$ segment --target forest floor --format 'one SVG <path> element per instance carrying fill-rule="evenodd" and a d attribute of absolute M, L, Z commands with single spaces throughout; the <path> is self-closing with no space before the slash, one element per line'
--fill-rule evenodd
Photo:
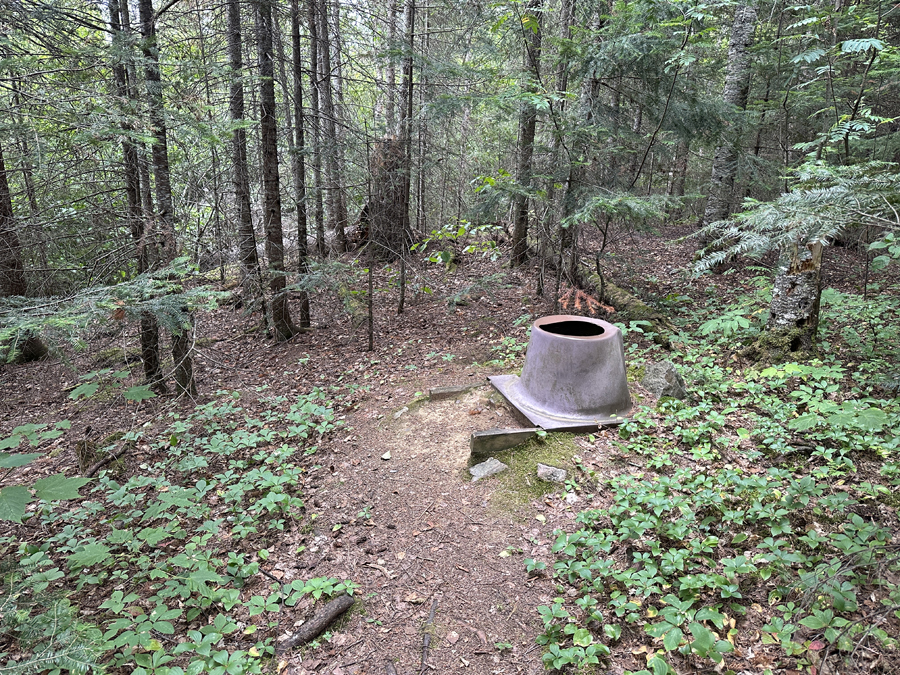
<path fill-rule="evenodd" d="M 77 356 L 0 369 L 0 438 L 20 424 L 71 421 L 72 432 L 48 447 L 55 451 L 6 480 L 30 480 L 57 472 L 79 475 L 73 440 L 147 427 L 161 428 L 173 414 L 187 415 L 195 404 L 213 401 L 217 390 L 239 391 L 246 414 L 263 415 L 271 397 L 290 397 L 317 387 L 340 394 L 334 406 L 340 425 L 319 440 L 316 452 L 305 459 L 302 492 L 307 517 L 264 539 L 267 556 L 259 562 L 269 578 L 251 578 L 244 589 L 251 594 L 267 587 L 272 577 L 284 583 L 314 576 L 353 580 L 359 603 L 316 648 L 295 649 L 277 666 L 283 673 L 383 674 L 391 662 L 399 673 L 542 673 L 542 648 L 534 640 L 544 629 L 536 607 L 550 604 L 559 591 L 550 574 L 528 575 L 523 559 L 552 561 L 550 550 L 557 527 L 570 531 L 577 513 L 605 499 L 529 477 L 527 459 L 512 477 L 470 481 L 469 436 L 487 428 L 523 426 L 486 382 L 486 376 L 519 368 L 531 320 L 555 312 L 553 297 L 536 295 L 537 269 L 511 270 L 482 257 L 462 256 L 454 271 L 428 263 L 412 264 L 406 309 L 397 315 L 396 270 L 381 269 L 376 276 L 374 350 L 368 352 L 366 327 L 333 296 L 314 296 L 312 331 L 278 345 L 251 330 L 253 319 L 229 308 L 198 314 L 196 372 L 200 394 L 196 402 L 155 399 L 134 404 L 121 399 L 72 401 L 69 396 L 79 374 L 105 366 L 124 367 L 115 361 L 136 348 L 135 326 L 90 341 L 90 350 Z M 665 236 L 625 234 L 607 244 L 618 268 L 606 270 L 612 279 L 650 301 L 671 295 L 704 295 L 735 296 L 747 287 L 747 274 L 737 273 L 692 279 L 686 274 L 694 244 L 673 242 L 677 232 Z M 573 453 L 603 476 L 644 471 L 641 457 L 623 457 L 614 444 L 615 431 L 549 439 L 542 443 L 547 456 L 571 471 Z M 618 641 L 604 670 L 617 674 L 646 667 L 645 636 L 635 630 Z M 862 282 L 858 257 L 840 249 L 828 263 L 824 284 L 854 286 Z M 756 673 L 777 665 L 777 644 L 767 653 L 727 656 L 728 669 Z M 276 614 L 267 631 L 277 639 L 289 635 L 312 608 L 304 603 Z M 8 535 L 6 556 L 23 540 L 39 544 L 49 531 L 27 524 L 0 527 L 0 535 Z M 140 446 L 124 456 L 116 480 L 143 472 L 156 451 Z M 102 616 L 97 594 L 87 588 L 71 596 L 87 618 Z M 426 392 L 436 387 L 461 385 L 471 388 L 447 400 L 429 401 Z M 636 382 L 629 382 L 636 405 L 655 404 Z M 261 542 L 242 541 L 246 555 L 254 556 Z M 141 365 L 129 364 L 137 376 Z"/>

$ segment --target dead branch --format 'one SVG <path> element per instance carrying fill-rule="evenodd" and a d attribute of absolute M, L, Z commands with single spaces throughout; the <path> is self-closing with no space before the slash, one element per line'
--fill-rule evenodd
<path fill-rule="evenodd" d="M 130 445 L 126 444 L 116 451 L 107 455 L 107 456 L 90 466 L 84 474 L 85 478 L 91 478 L 102 468 L 108 464 L 118 459 L 128 451 Z"/>
<path fill-rule="evenodd" d="M 279 645 L 276 652 L 280 654 L 288 651 L 296 646 L 306 644 L 317 637 L 336 619 L 353 605 L 355 601 L 352 596 L 344 594 L 329 602 L 323 607 L 309 620 L 302 625 L 298 631 Z"/>
<path fill-rule="evenodd" d="M 423 649 L 422 653 L 420 675 L 425 672 L 427 665 L 427 658 L 431 640 L 431 636 L 430 629 L 434 621 L 438 600 L 435 598 L 431 607 L 428 619 L 423 628 L 424 633 L 423 640 Z"/>

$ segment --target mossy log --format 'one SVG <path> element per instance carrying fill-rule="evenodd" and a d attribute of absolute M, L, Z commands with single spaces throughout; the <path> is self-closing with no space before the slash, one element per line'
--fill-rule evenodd
<path fill-rule="evenodd" d="M 622 322 L 635 321 L 646 321 L 652 324 L 651 330 L 654 334 L 654 341 L 668 350 L 671 346 L 669 333 L 675 329 L 666 315 L 651 307 L 620 287 L 606 280 L 596 273 L 591 273 L 579 268 L 575 281 L 581 289 L 594 295 L 603 302 L 612 306 L 616 312 L 615 320 Z"/>

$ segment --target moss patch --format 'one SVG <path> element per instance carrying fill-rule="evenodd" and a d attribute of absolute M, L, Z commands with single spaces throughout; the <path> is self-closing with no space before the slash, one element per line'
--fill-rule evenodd
<path fill-rule="evenodd" d="M 739 353 L 741 357 L 751 360 L 758 365 L 771 365 L 781 363 L 789 359 L 795 361 L 806 361 L 814 355 L 810 352 L 804 349 L 809 340 L 808 330 L 800 328 L 794 328 L 787 330 L 762 331 L 755 341 Z"/>
<path fill-rule="evenodd" d="M 572 434 L 555 433 L 547 435 L 544 439 L 536 438 L 525 443 L 495 455 L 498 460 L 508 465 L 509 469 L 494 477 L 488 479 L 496 482 L 497 488 L 489 501 L 494 510 L 514 514 L 535 499 L 540 499 L 546 494 L 557 492 L 563 486 L 538 479 L 536 474 L 538 463 L 565 469 L 571 474 L 574 468 L 571 458 L 581 450 L 574 442 Z"/>

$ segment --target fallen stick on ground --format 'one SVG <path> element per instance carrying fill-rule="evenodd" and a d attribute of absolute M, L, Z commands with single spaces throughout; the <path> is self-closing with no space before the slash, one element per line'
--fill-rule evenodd
<path fill-rule="evenodd" d="M 128 451 L 129 446 L 127 444 L 115 452 L 111 453 L 91 466 L 83 475 L 87 478 L 91 478 L 102 468 L 108 464 L 118 459 Z"/>
<path fill-rule="evenodd" d="M 438 600 L 435 599 L 430 610 L 429 616 L 423 628 L 424 633 L 423 642 L 423 649 L 422 653 L 420 675 L 425 672 L 427 665 L 427 659 L 431 638 L 430 628 L 433 624 Z"/>
<path fill-rule="evenodd" d="M 323 607 L 309 620 L 302 625 L 298 631 L 279 645 L 277 651 L 280 655 L 298 645 L 306 644 L 317 637 L 339 616 L 351 607 L 355 601 L 353 597 L 348 595 L 341 595 L 328 603 Z"/>

